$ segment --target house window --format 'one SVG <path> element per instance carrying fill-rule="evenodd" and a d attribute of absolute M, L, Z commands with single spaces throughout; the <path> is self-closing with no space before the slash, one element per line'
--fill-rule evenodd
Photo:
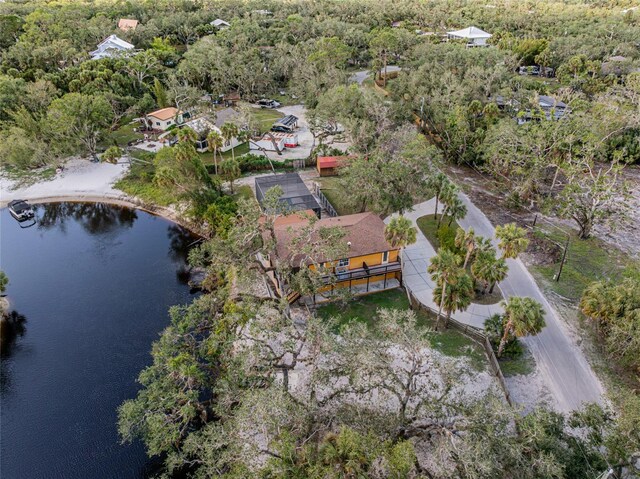
<path fill-rule="evenodd" d="M 345 258 L 347 259 L 340 259 L 337 264 L 337 267 L 348 267 L 350 262 L 349 258 Z"/>
<path fill-rule="evenodd" d="M 389 259 L 389 253 L 390 252 L 386 251 L 382 253 L 382 264 L 384 264 L 388 263 Z"/>
<path fill-rule="evenodd" d="M 160 122 L 156 122 L 156 125 L 159 126 L 160 126 Z"/>
<path fill-rule="evenodd" d="M 167 123 L 169 125 L 173 124 L 172 123 L 172 120 L 168 120 Z"/>

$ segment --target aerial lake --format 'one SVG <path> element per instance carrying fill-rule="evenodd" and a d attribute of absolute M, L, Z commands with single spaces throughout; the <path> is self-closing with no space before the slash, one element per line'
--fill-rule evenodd
<path fill-rule="evenodd" d="M 22 229 L 5 208 L 0 211 L 0 268 L 6 272 L 10 281 L 6 293 L 11 303 L 13 319 L 9 327 L 3 328 L 0 377 L 0 470 L 3 478 L 143 478 L 152 475 L 155 463 L 147 458 L 142 443 L 122 445 L 117 432 L 117 408 L 126 399 L 134 397 L 139 388 L 137 374 L 151 362 L 150 350 L 152 343 L 169 323 L 168 309 L 171 305 L 188 303 L 191 299 L 185 276 L 185 254 L 195 238 L 182 228 L 165 220 L 140 211 L 101 204 L 77 203 L 37 205 L 37 225 Z"/>

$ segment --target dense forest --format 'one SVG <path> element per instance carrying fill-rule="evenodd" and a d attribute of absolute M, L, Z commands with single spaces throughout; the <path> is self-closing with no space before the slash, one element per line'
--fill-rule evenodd
<path fill-rule="evenodd" d="M 625 216 L 628 208 L 624 168 L 640 162 L 640 8 L 630 0 L 610 1 L 333 0 L 297 1 L 176 0 L 80 1 L 11 0 L 0 3 L 0 164 L 8 171 L 35 175 L 74 156 L 115 160 L 126 146 L 113 133 L 153 110 L 170 106 L 195 113 L 211 108 L 210 99 L 236 92 L 245 103 L 284 95 L 304 105 L 315 142 L 309 160 L 332 146 L 334 137 L 345 137 L 355 158 L 340 177 L 356 209 L 385 215 L 409 210 L 418 198 L 458 193 L 441 172 L 448 165 L 464 165 L 500 184 L 513 208 L 531 208 L 572 222 L 583 239 Z M 303 329 L 288 304 L 262 300 L 250 291 L 258 273 L 254 259 L 273 245 L 263 241 L 276 218 L 260 221 L 257 205 L 233 197 L 221 186 L 254 167 L 264 167 L 265 160 L 248 155 L 223 161 L 213 172 L 196 151 L 189 131 L 182 129 L 176 146 L 142 156 L 125 181 L 136 188 L 127 192 L 158 203 L 187 202 L 186 215 L 208 225 L 208 240 L 191 254 L 191 263 L 207 270 L 203 295 L 190 305 L 171 309 L 171 324 L 152 348 L 153 364 L 140 373 L 141 393 L 121 406 L 119 428 L 124 441 L 143 440 L 149 454 L 163 457 L 166 476 L 297 478 L 359 477 L 560 478 L 633 477 L 640 443 L 640 403 L 637 395 L 616 399 L 617 416 L 593 404 L 566 417 L 543 406 L 527 412 L 509 406 L 492 394 L 465 400 L 454 391 L 463 374 L 448 364 L 422 362 L 415 351 L 430 348 L 429 334 L 418 328 L 412 311 L 381 310 L 374 331 L 354 324 L 341 328 L 310 314 Z M 618 283 L 597 282 L 586 293 L 580 308 L 601 325 L 607 351 L 637 376 L 640 355 L 637 275 Z M 113 33 L 135 46 L 135 54 L 99 59 L 89 57 L 98 44 Z M 472 48 L 447 38 L 446 33 L 473 25 L 493 34 L 487 48 Z M 367 401 L 373 388 L 398 399 L 399 407 L 376 408 Z M 229 135 L 260 133 L 241 106 L 241 121 Z M 301 291 L 314 290 L 313 278 L 281 271 Z M 289 386 L 288 374 L 300 366 L 308 374 L 302 387 Z M 399 357 L 415 367 L 403 378 L 390 366 Z M 353 82 L 353 74 L 367 69 L 376 73 L 361 86 Z M 122 30 L 116 26 L 121 18 L 138 20 L 136 29 Z M 228 29 L 213 25 L 216 18 L 229 23 Z M 310 247 L 302 232 L 299 243 Z"/>

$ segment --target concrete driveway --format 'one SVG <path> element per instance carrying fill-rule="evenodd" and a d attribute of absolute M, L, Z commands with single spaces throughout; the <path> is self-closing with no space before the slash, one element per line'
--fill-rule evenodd
<path fill-rule="evenodd" d="M 352 83 L 358 83 L 360 86 L 372 72 L 369 70 L 360 71 L 355 73 L 349 78 Z M 402 69 L 400 67 L 392 65 L 387 65 L 387 73 L 399 71 Z"/>
<path fill-rule="evenodd" d="M 543 295 L 534 279 L 520 260 L 507 260 L 509 271 L 507 278 L 498 285 L 504 297 L 517 296 L 528 296 L 539 302 L 544 307 L 546 326 L 538 335 L 522 339 L 534 357 L 543 377 L 545 383 L 556 402 L 557 409 L 565 413 L 579 408 L 583 403 L 590 402 L 602 403 L 604 390 L 578 346 L 571 339 L 570 334 L 565 325 Z M 404 275 L 405 283 L 425 305 L 433 308 L 432 291 L 434 285 L 426 271 L 429 259 L 436 252 L 418 229 L 418 242 L 406 248 L 404 254 L 406 271 Z M 466 229 L 472 226 L 477 234 L 491 238 L 495 241 L 494 228 L 486 216 L 463 194 L 459 194 L 469 210 L 466 217 L 458 223 Z M 475 326 L 481 326 L 485 318 L 501 309 L 496 305 L 488 306 L 474 305 L 468 311 L 452 315 L 456 320 Z M 421 216 L 434 213 L 434 199 L 414 206 L 414 211 L 404 215 L 414 221 Z"/>

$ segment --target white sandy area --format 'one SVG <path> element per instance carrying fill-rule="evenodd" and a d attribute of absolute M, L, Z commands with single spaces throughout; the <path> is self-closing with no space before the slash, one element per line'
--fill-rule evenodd
<path fill-rule="evenodd" d="M 21 199 L 29 201 L 61 199 L 94 200 L 101 199 L 120 199 L 124 200 L 129 198 L 123 192 L 114 188 L 114 183 L 125 174 L 129 167 L 128 163 L 111 164 L 107 163 L 93 163 L 85 159 L 73 158 L 66 163 L 63 171 L 59 173 L 51 180 L 37 182 L 28 186 L 23 186 L 5 176 L 0 176 L 0 207 L 15 199 Z"/>

